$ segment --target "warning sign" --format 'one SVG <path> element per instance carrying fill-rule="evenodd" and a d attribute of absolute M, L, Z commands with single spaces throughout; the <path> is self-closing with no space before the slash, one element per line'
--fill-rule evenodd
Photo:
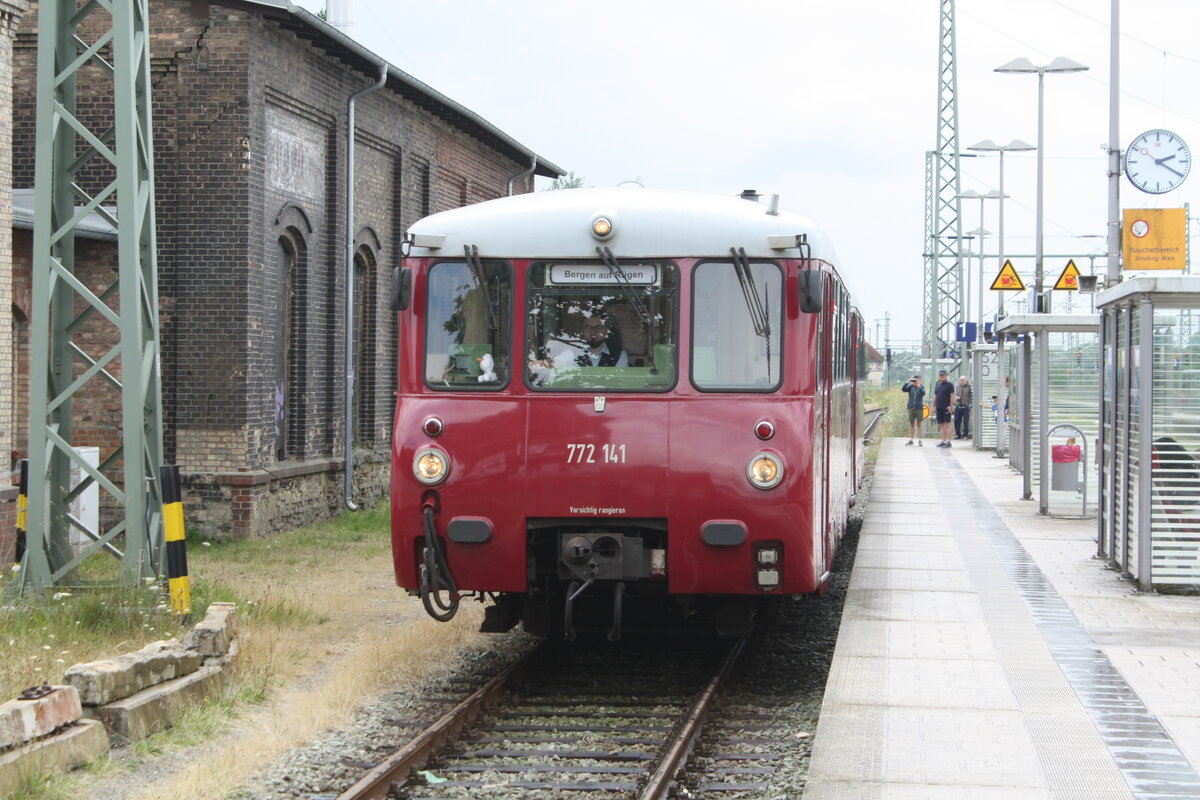
<path fill-rule="evenodd" d="M 991 290 L 1004 291 L 1024 291 L 1026 287 L 1010 261 L 1006 259 L 1002 268 L 991 286 Z"/>
<path fill-rule="evenodd" d="M 1080 272 L 1071 258 L 1052 289 L 1061 290 L 1074 291 L 1078 290 L 1078 280 Z"/>

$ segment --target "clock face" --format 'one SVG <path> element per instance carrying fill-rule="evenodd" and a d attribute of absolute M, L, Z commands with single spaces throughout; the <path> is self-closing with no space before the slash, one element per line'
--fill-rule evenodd
<path fill-rule="evenodd" d="M 1131 183 L 1144 192 L 1155 194 L 1165 193 L 1179 186 L 1187 176 L 1190 168 L 1190 152 L 1188 146 L 1178 135 L 1164 129 L 1154 129 L 1141 134 L 1132 141 L 1125 153 L 1125 172 Z"/>

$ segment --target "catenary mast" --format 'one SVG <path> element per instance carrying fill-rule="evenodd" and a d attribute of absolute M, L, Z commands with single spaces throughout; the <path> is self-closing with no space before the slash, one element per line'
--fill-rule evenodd
<path fill-rule="evenodd" d="M 940 0 L 940 19 L 937 121 L 937 148 L 926 154 L 926 236 L 923 311 L 922 357 L 931 359 L 936 371 L 938 363 L 953 374 L 963 361 L 959 343 L 955 342 L 955 323 L 962 320 L 961 311 L 964 306 L 962 275 L 962 233 L 960 195 L 956 62 L 955 0 Z"/>
<path fill-rule="evenodd" d="M 158 471 L 163 458 L 150 92 L 150 32 L 148 0 L 78 4 L 77 0 L 44 0 L 39 6 L 35 228 L 33 253 L 29 438 L 28 547 L 18 588 L 36 590 L 71 580 L 78 565 L 94 554 L 105 552 L 121 557 L 121 576 L 127 584 L 159 574 L 163 529 Z M 75 430 L 74 400 L 91 391 L 118 396 L 123 418 L 120 444 L 93 467 L 81 453 Z M 117 231 L 119 260 L 116 278 L 108 287 L 88 287 L 75 273 L 74 232 L 89 214 L 97 214 Z M 76 81 L 93 84 L 107 80 L 111 86 L 111 112 L 77 113 Z M 92 484 L 99 486 L 103 513 L 98 531 L 71 514 L 71 501 Z M 86 339 L 88 328 L 106 329 L 100 340 L 117 343 L 97 348 Z"/>

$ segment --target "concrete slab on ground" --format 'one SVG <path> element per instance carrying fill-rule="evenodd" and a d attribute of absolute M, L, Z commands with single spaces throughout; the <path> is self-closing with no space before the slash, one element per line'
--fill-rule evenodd
<path fill-rule="evenodd" d="M 109 748 L 109 737 L 103 725 L 97 721 L 82 719 L 57 734 L 34 741 L 0 755 L 0 797 L 6 797 L 16 790 L 27 777 L 40 774 L 65 772 L 80 766 L 88 760 L 106 754 Z"/>
<path fill-rule="evenodd" d="M 223 687 L 225 672 L 220 666 L 206 666 L 188 675 L 147 688 L 130 697 L 90 710 L 105 726 L 116 743 L 122 744 L 143 739 L 172 725 L 183 710 L 217 694 Z"/>

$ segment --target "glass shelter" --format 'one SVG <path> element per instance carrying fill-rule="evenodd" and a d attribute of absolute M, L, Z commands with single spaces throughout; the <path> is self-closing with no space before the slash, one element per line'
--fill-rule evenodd
<path fill-rule="evenodd" d="M 1010 464 L 1023 476 L 1023 499 L 1032 499 L 1035 484 L 1040 513 L 1061 516 L 1086 516 L 1094 512 L 1098 495 L 1098 463 L 1095 458 L 1099 424 L 1097 412 L 1100 382 L 1099 316 L 1092 314 L 1038 314 L 1009 315 L 997 325 L 999 354 L 1009 380 L 1007 445 Z"/>
<path fill-rule="evenodd" d="M 997 396 L 995 404 L 991 398 L 997 394 L 997 344 L 976 344 L 973 349 L 972 374 L 973 401 L 971 430 L 972 434 L 972 443 L 975 449 L 995 449 L 997 445 L 997 433 L 999 415 L 1003 413 L 1003 405 Z"/>
<path fill-rule="evenodd" d="M 1113 563 L 1144 590 L 1171 585 L 1200 586 L 1200 326 L 1200 276 L 1136 276 L 1097 295 L 1103 347 L 1101 456 L 1103 465 L 1098 531 L 1098 554 Z"/>

